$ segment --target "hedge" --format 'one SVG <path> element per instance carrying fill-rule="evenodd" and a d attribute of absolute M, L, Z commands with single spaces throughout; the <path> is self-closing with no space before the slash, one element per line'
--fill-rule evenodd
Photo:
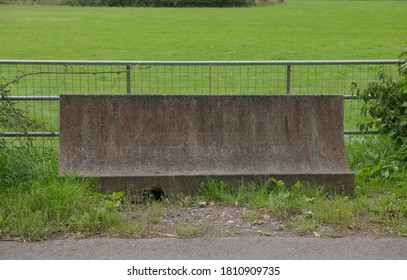
<path fill-rule="evenodd" d="M 104 6 L 127 7 L 240 7 L 256 5 L 265 3 L 269 3 L 282 2 L 282 0 L 67 0 L 65 4 L 73 5 L 86 6 Z"/>

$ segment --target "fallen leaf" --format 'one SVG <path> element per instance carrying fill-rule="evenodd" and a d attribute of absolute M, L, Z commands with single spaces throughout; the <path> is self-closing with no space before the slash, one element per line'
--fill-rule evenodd
<path fill-rule="evenodd" d="M 304 196 L 305 201 L 308 203 L 309 202 L 313 202 L 315 198 L 310 198 L 306 196 Z"/>
<path fill-rule="evenodd" d="M 313 211 L 309 210 L 307 210 L 304 212 L 307 216 L 312 217 L 314 215 Z"/>
<path fill-rule="evenodd" d="M 207 206 L 207 202 L 205 201 L 201 201 L 203 202 L 199 202 L 198 204 L 200 207 L 204 207 Z"/>
<path fill-rule="evenodd" d="M 260 230 L 258 230 L 257 233 L 258 235 L 263 236 L 271 236 L 271 233 L 269 232 L 264 231 Z"/>
<path fill-rule="evenodd" d="M 255 220 L 250 223 L 252 225 L 260 225 L 264 224 L 264 222 L 260 220 Z"/>

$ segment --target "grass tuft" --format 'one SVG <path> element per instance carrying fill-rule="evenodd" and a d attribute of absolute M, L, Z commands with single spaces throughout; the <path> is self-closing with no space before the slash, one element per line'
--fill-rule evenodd
<path fill-rule="evenodd" d="M 15 237 L 33 240 L 46 238 L 55 235 L 74 234 L 81 236 L 102 233 L 113 233 L 122 232 L 137 233 L 138 229 L 132 226 L 128 218 L 112 207 L 106 200 L 95 194 L 96 189 L 93 180 L 83 179 L 72 176 L 60 178 L 57 172 L 57 158 L 55 154 L 43 154 L 28 147 L 0 150 L 0 205 L 0 237 L 9 238 Z"/>
<path fill-rule="evenodd" d="M 266 211 L 271 215 L 279 219 L 285 227 L 301 234 L 313 234 L 317 236 L 335 236 L 344 235 L 354 231 L 359 231 L 383 234 L 396 234 L 403 235 L 407 234 L 407 169 L 406 163 L 398 160 L 399 156 L 390 148 L 389 141 L 386 137 L 376 136 L 366 136 L 348 139 L 347 148 L 349 164 L 356 174 L 356 197 L 350 198 L 327 192 L 322 187 L 302 185 L 297 184 L 290 188 L 285 187 L 284 183 L 271 179 L 259 185 L 247 184 L 241 184 L 236 187 L 228 186 L 222 182 L 210 181 L 202 186 L 200 200 L 214 201 L 219 204 L 245 204 L 251 209 L 243 218 L 254 223 L 258 215 L 257 211 Z"/>
<path fill-rule="evenodd" d="M 182 238 L 189 238 L 202 236 L 208 229 L 208 225 L 204 223 L 199 223 L 195 224 L 178 224 L 174 226 L 174 230 L 177 235 L 178 236 Z"/>

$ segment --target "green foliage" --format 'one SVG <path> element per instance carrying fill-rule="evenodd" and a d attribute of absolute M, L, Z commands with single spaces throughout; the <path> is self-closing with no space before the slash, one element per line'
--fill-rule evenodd
<path fill-rule="evenodd" d="M 40 239 L 55 235 L 73 234 L 80 236 L 102 232 L 108 233 L 125 232 L 130 234 L 139 230 L 128 221 L 128 217 L 119 213 L 124 206 L 124 194 L 119 192 L 111 194 L 95 194 L 95 186 L 93 180 L 78 178 L 74 176 L 58 177 L 58 158 L 56 152 L 41 152 L 29 146 L 13 147 L 6 147 L 0 150 L 0 239 L 14 237 L 33 239 Z"/>
<path fill-rule="evenodd" d="M 206 201 L 211 201 L 223 204 L 246 204 L 248 203 L 256 207 L 262 207 L 268 203 L 267 200 L 272 197 L 277 196 L 278 200 L 282 201 L 280 197 L 289 196 L 289 189 L 294 190 L 301 189 L 301 183 L 299 182 L 290 187 L 286 186 L 285 182 L 274 178 L 270 178 L 259 184 L 247 184 L 242 182 L 236 187 L 230 186 L 221 181 L 214 180 L 210 180 L 206 183 L 202 183 L 200 190 L 200 199 Z"/>
<path fill-rule="evenodd" d="M 56 176 L 58 163 L 56 152 L 39 151 L 27 145 L 25 145 L 20 147 L 11 145 L 0 149 L 0 191 L 3 189 L 21 187 L 25 188 L 30 186 L 37 178 L 41 178 L 45 180 L 51 176 Z"/>
<path fill-rule="evenodd" d="M 403 151 L 391 149 L 391 140 L 386 136 L 371 136 L 353 137 L 347 141 L 347 156 L 350 169 L 356 173 L 356 184 L 362 186 L 368 186 L 371 188 L 375 185 L 382 185 L 386 182 L 397 187 L 406 186 L 407 176 L 407 162 L 399 160 L 406 155 Z"/>
<path fill-rule="evenodd" d="M 70 5 L 91 6 L 101 6 L 124 7 L 241 7 L 246 6 L 255 5 L 259 3 L 264 3 L 271 2 L 266 0 L 262 1 L 250 0 L 67 0 L 66 3 Z"/>
<path fill-rule="evenodd" d="M 196 224 L 181 224 L 174 226 L 174 230 L 177 235 L 178 236 L 182 238 L 188 238 L 197 237 L 202 235 L 207 231 L 208 227 L 205 223 L 198 223 Z"/>
<path fill-rule="evenodd" d="M 363 131 L 367 131 L 373 128 L 377 128 L 381 134 L 388 135 L 392 141 L 394 148 L 400 151 L 400 160 L 407 161 L 407 62 L 404 60 L 399 67 L 399 76 L 396 80 L 381 71 L 378 75 L 378 81 L 370 82 L 363 91 L 359 90 L 356 84 L 354 85 L 357 95 L 364 103 L 361 112 L 363 116 L 368 117 L 367 121 L 360 123 L 359 128 Z M 405 59 L 407 56 L 407 49 L 399 57 Z"/>
<path fill-rule="evenodd" d="M 111 194 L 106 194 L 100 193 L 96 192 L 98 193 L 94 193 L 95 197 L 100 199 L 100 202 L 103 207 L 110 210 L 121 210 L 125 204 L 126 200 L 125 197 L 124 192 L 114 192 Z"/>

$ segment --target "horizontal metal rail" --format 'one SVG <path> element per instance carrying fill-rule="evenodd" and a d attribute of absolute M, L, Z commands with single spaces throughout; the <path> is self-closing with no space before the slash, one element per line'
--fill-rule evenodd
<path fill-rule="evenodd" d="M 59 137 L 59 132 L 51 131 L 49 132 L 2 132 L 0 133 L 0 137 Z"/>
<path fill-rule="evenodd" d="M 403 63 L 403 60 L 312 60 L 300 61 L 296 60 L 288 61 L 105 61 L 83 60 L 0 60 L 0 64 L 16 64 L 37 65 L 35 64 L 44 65 L 136 65 L 134 66 L 141 65 L 145 66 L 164 65 L 209 65 L 207 66 L 216 65 L 358 65 L 381 64 L 398 64 Z"/>
<path fill-rule="evenodd" d="M 59 96 L 1 96 L 0 98 L 1 100 L 18 101 L 59 101 Z"/>
<path fill-rule="evenodd" d="M 0 97 L 0 100 L 19 101 L 59 101 L 60 97 L 58 96 L 3 96 L 5 97 Z M 360 99 L 356 96 L 350 95 L 343 95 L 343 98 L 346 100 L 355 100 Z"/>
<path fill-rule="evenodd" d="M 53 132 L 26 132 L 28 133 L 22 132 L 2 132 L 0 133 L 0 137 L 59 137 L 59 132 L 51 131 Z M 379 131 L 375 130 L 367 131 L 368 132 L 363 132 L 356 130 L 345 130 L 343 135 L 361 135 L 363 134 L 368 135 L 372 135 L 379 134 Z"/>

